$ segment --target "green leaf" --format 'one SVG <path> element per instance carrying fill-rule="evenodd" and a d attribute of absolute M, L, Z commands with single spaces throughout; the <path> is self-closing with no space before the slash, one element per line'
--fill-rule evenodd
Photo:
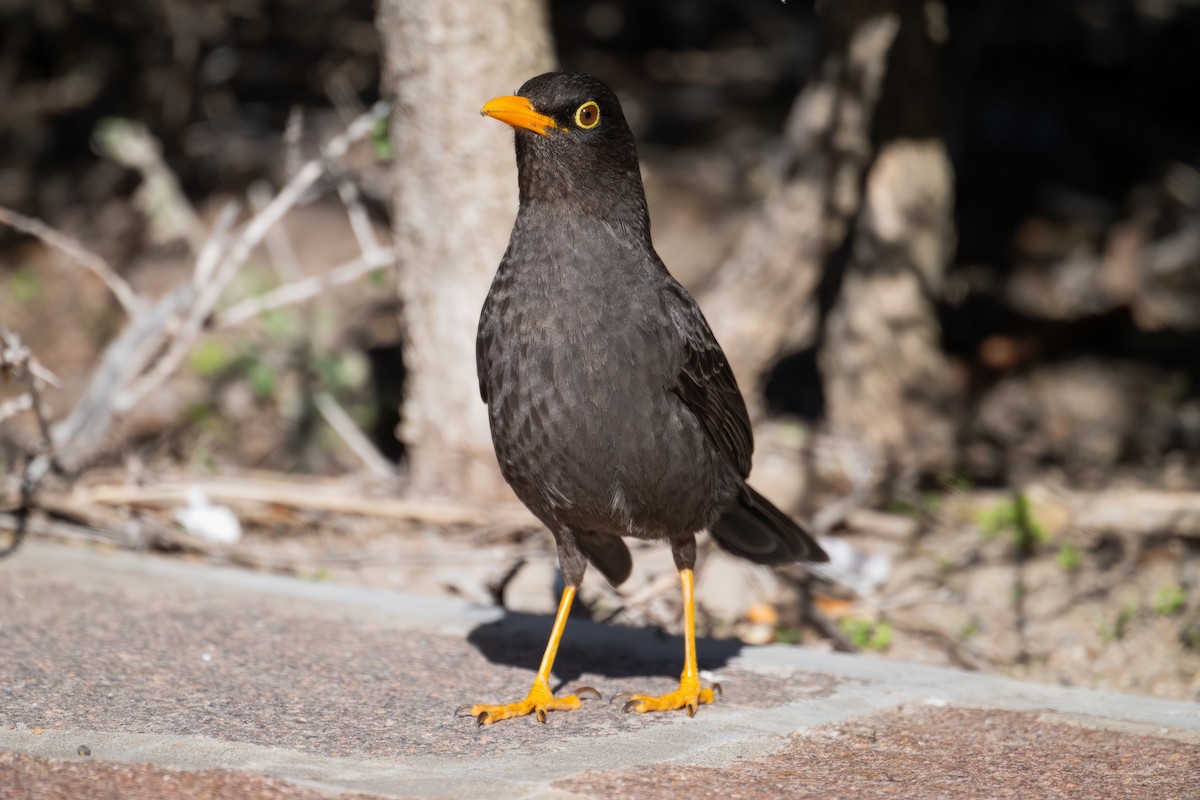
<path fill-rule="evenodd" d="M 272 339 L 279 340 L 285 340 L 291 338 L 298 329 L 298 316 L 294 310 L 288 309 L 276 309 L 262 313 L 263 328 Z"/>
<path fill-rule="evenodd" d="M 201 377 L 211 377 L 222 371 L 228 364 L 231 359 L 231 355 L 227 347 L 223 342 L 216 340 L 207 340 L 194 350 L 189 358 L 193 370 Z"/>
<path fill-rule="evenodd" d="M 1078 548 L 1070 544 L 1064 544 L 1060 548 L 1056 557 L 1056 561 L 1060 568 L 1067 572 L 1073 572 L 1079 569 L 1082 559 L 1082 553 Z"/>
<path fill-rule="evenodd" d="M 1161 616 L 1170 616 L 1178 613 L 1185 607 L 1186 597 L 1183 587 L 1171 584 L 1158 587 L 1155 597 L 1154 606 L 1155 613 Z"/>
<path fill-rule="evenodd" d="M 775 642 L 783 644 L 794 644 L 799 642 L 802 638 L 802 634 L 800 630 L 795 628 L 778 628 L 775 633 Z"/>
<path fill-rule="evenodd" d="M 868 619 L 862 618 L 846 618 L 840 621 L 839 626 L 843 632 L 857 648 L 880 651 L 885 650 L 889 647 L 893 639 L 893 630 L 891 625 L 885 621 L 875 623 Z"/>
<path fill-rule="evenodd" d="M 256 396 L 263 399 L 273 396 L 276 388 L 276 377 L 274 371 L 261 360 L 253 360 L 247 368 L 247 377 Z"/>
<path fill-rule="evenodd" d="M 40 279 L 36 272 L 27 266 L 22 266 L 13 274 L 9 280 L 10 291 L 17 301 L 24 304 L 32 301 L 38 297 L 42 289 Z"/>
<path fill-rule="evenodd" d="M 1130 603 L 1123 606 L 1119 611 L 1116 619 L 1111 625 L 1101 617 L 1097 617 L 1097 630 L 1105 644 L 1111 644 L 1122 639 L 1127 632 L 1130 624 L 1138 612 L 1138 605 Z"/>
<path fill-rule="evenodd" d="M 371 136 L 371 142 L 377 158 L 382 161 L 391 160 L 394 158 L 394 150 L 389 129 L 389 120 L 386 118 L 382 118 L 377 121 L 372 129 Z"/>

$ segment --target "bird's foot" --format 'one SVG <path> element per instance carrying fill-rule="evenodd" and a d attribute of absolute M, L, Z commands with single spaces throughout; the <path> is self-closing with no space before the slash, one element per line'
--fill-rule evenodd
<path fill-rule="evenodd" d="M 652 711 L 664 711 L 685 708 L 690 718 L 694 717 L 699 705 L 713 703 L 722 692 L 720 684 L 715 684 L 710 688 L 701 688 L 697 679 L 693 677 L 681 678 L 680 689 L 658 697 L 632 693 L 622 693 L 613 697 L 611 702 L 620 699 L 626 700 L 622 712 L 634 711 L 641 713 Z"/>
<path fill-rule="evenodd" d="M 489 725 L 504 719 L 534 714 L 540 723 L 547 723 L 547 712 L 575 710 L 581 706 L 581 697 L 594 697 L 601 700 L 600 692 L 590 687 L 579 687 L 574 694 L 562 697 L 555 697 L 545 683 L 535 682 L 528 694 L 523 700 L 514 703 L 502 705 L 468 704 L 460 707 L 455 711 L 455 716 L 472 716 L 476 718 L 479 726 Z"/>

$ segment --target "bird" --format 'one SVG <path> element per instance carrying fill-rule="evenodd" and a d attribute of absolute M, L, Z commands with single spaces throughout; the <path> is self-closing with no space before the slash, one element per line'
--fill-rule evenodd
<path fill-rule="evenodd" d="M 695 649 L 694 589 L 697 533 L 707 530 L 725 551 L 760 564 L 829 560 L 822 548 L 804 529 L 747 484 L 754 441 L 746 406 L 726 357 L 695 300 L 670 273 L 654 249 L 635 140 L 616 94 L 600 80 L 581 72 L 551 72 L 529 79 L 512 95 L 489 99 L 480 113 L 513 128 L 520 200 L 510 239 L 481 310 L 476 347 L 478 381 L 500 470 L 518 498 L 553 533 L 564 587 L 543 659 L 525 699 L 505 704 L 468 703 L 455 711 L 484 725 L 531 714 L 545 724 L 547 713 L 579 709 L 582 697 L 601 697 L 592 686 L 556 698 L 548 683 L 572 603 L 590 563 L 616 588 L 631 575 L 632 556 L 622 537 L 666 542 L 671 548 L 682 591 L 685 652 L 679 688 L 661 696 L 622 692 L 625 712 L 685 710 L 690 717 L 720 694 L 720 686 L 701 687 Z"/>

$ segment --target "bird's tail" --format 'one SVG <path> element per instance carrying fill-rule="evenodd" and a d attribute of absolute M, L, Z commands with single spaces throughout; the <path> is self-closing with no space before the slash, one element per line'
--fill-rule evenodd
<path fill-rule="evenodd" d="M 827 562 L 830 558 L 811 535 L 759 493 L 748 486 L 736 504 L 722 515 L 712 527 L 711 533 L 722 548 L 735 555 L 759 564 L 780 564 L 798 561 Z"/>

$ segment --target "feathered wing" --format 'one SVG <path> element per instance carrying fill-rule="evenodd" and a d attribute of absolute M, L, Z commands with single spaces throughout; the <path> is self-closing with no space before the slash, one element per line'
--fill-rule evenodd
<path fill-rule="evenodd" d="M 733 554 L 757 563 L 773 564 L 804 560 L 818 562 L 828 561 L 828 557 L 816 541 L 794 521 L 744 482 L 750 473 L 753 447 L 752 431 L 745 404 L 725 356 L 693 298 L 675 283 L 667 289 L 665 304 L 678 341 L 683 342 L 683 357 L 673 390 L 695 416 L 718 453 L 743 478 L 742 491 L 733 505 L 713 524 L 711 532 L 718 544 Z"/>
<path fill-rule="evenodd" d="M 477 377 L 481 399 L 486 405 L 489 401 L 487 386 L 487 375 L 488 367 L 487 363 L 488 351 L 491 345 L 491 339 L 494 335 L 493 304 L 492 295 L 490 291 L 481 310 L 480 320 L 477 331 L 476 354 Z"/>
<path fill-rule="evenodd" d="M 669 334 L 682 348 L 681 363 L 672 389 L 697 418 L 706 434 L 724 461 L 733 467 L 743 480 L 750 474 L 753 442 L 750 422 L 745 404 L 727 360 L 694 299 L 679 285 L 671 282 L 665 291 L 664 304 L 672 329 Z"/>

